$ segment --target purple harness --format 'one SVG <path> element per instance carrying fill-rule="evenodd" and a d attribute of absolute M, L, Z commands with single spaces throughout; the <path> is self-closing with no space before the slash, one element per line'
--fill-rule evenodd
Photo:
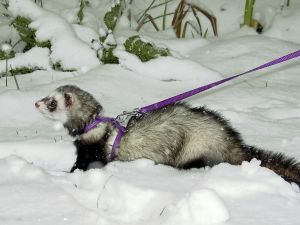
<path fill-rule="evenodd" d="M 113 144 L 111 152 L 110 159 L 112 161 L 114 160 L 117 152 L 117 149 L 120 143 L 122 136 L 126 133 L 126 129 L 119 121 L 120 116 L 126 115 L 140 115 L 162 108 L 197 94 L 234 79 L 243 75 L 269 67 L 292 59 L 300 56 L 300 50 L 288 54 L 281 57 L 264 64 L 242 73 L 220 80 L 197 88 L 183 93 L 166 99 L 150 105 L 140 108 L 135 111 L 131 113 L 126 113 L 122 114 L 115 118 L 111 118 L 107 117 L 97 116 L 93 122 L 85 127 L 84 134 L 96 127 L 100 123 L 110 123 L 118 129 L 118 132 Z"/>
<path fill-rule="evenodd" d="M 126 128 L 123 126 L 121 124 L 116 118 L 104 117 L 98 115 L 93 122 L 85 127 L 84 132 L 85 133 L 95 128 L 98 124 L 103 123 L 110 123 L 114 125 L 118 130 L 118 132 L 114 142 L 112 146 L 112 150 L 110 156 L 110 161 L 113 161 L 116 155 L 116 150 L 119 145 L 120 142 L 122 137 L 125 133 L 126 132 Z"/>

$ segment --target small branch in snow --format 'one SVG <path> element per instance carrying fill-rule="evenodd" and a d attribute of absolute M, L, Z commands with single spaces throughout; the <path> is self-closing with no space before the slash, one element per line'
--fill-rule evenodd
<path fill-rule="evenodd" d="M 162 15 L 158 15 L 160 16 L 153 17 L 153 21 L 154 20 L 158 19 L 164 16 L 164 14 Z M 166 16 L 173 15 L 174 15 L 174 12 L 169 12 L 171 13 L 166 13 Z M 146 20 L 145 22 L 144 20 L 144 24 L 148 23 L 149 21 L 150 23 L 150 20 Z"/>
<path fill-rule="evenodd" d="M 154 20 L 152 16 L 148 14 L 145 14 L 145 15 L 141 21 L 139 23 L 136 29 L 137 33 L 139 31 L 144 24 L 145 20 L 148 19 L 149 19 L 149 20 L 152 24 L 156 30 L 157 31 L 159 31 L 159 29 Z"/>
<path fill-rule="evenodd" d="M 151 8 L 153 4 L 154 4 L 156 0 L 153 0 L 149 6 L 138 19 L 137 22 L 140 23 L 140 22 Z"/>
<path fill-rule="evenodd" d="M 6 57 L 6 73 L 5 71 L 6 77 L 6 88 L 8 84 L 8 82 L 7 84 L 8 80 L 7 82 L 8 78 L 7 79 L 8 75 L 8 60 Z"/>
<path fill-rule="evenodd" d="M 165 206 L 160 213 L 159 216 L 163 216 L 162 215 L 164 212 L 166 208 Z"/>
<path fill-rule="evenodd" d="M 10 67 L 11 71 L 10 71 L 12 76 L 13 76 L 17 89 L 20 90 L 20 88 L 16 77 L 14 73 L 13 72 L 12 66 L 10 64 Z"/>

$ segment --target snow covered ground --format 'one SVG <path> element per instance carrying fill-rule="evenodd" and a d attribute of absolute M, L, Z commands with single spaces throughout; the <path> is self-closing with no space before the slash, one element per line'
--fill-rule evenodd
<path fill-rule="evenodd" d="M 251 29 L 239 27 L 243 14 L 244 1 L 237 0 L 199 1 L 217 15 L 220 38 L 176 39 L 170 31 L 157 33 L 146 26 L 142 30 L 143 37 L 156 43 L 170 48 L 173 56 L 157 59 L 144 63 L 120 49 L 115 52 L 120 58 L 120 65 L 102 65 L 95 60 L 83 38 L 89 28 L 96 32 L 101 24 L 96 22 L 104 13 L 109 1 L 91 0 L 92 7 L 86 10 L 86 19 L 81 27 L 69 26 L 72 22 L 80 1 L 43 1 L 50 20 L 39 18 L 40 9 L 36 8 L 30 16 L 36 20 L 35 27 L 40 29 L 40 37 L 52 38 L 56 44 L 51 57 L 65 61 L 67 65 L 78 66 L 79 72 L 60 72 L 52 70 L 46 59 L 50 53 L 36 47 L 11 63 L 21 64 L 33 58 L 46 70 L 17 76 L 21 91 L 16 90 L 13 78 L 9 77 L 7 88 L 4 77 L 0 79 L 0 198 L 0 225 L 28 224 L 59 225 L 65 224 L 80 225 L 145 224 L 184 225 L 189 224 L 212 225 L 216 224 L 237 225 L 295 225 L 300 223 L 300 195 L 298 186 L 286 182 L 272 171 L 259 166 L 259 161 L 244 162 L 241 166 L 222 164 L 209 168 L 181 171 L 143 159 L 131 162 L 113 162 L 103 168 L 67 173 L 75 161 L 75 148 L 65 130 L 42 117 L 35 109 L 34 102 L 45 96 L 59 85 L 74 84 L 92 93 L 103 104 L 106 116 L 115 116 L 123 111 L 141 107 L 222 78 L 242 72 L 283 55 L 300 49 L 300 28 L 298 24 L 300 17 L 300 0 L 291 0 L 291 6 L 281 9 L 282 0 L 257 0 L 254 15 L 264 23 L 266 31 L 260 36 Z M 242 135 L 247 143 L 271 150 L 283 152 L 300 160 L 300 75 L 300 58 L 253 74 L 188 99 L 188 103 L 194 106 L 205 105 L 222 113 Z M 31 8 L 28 0 L 11 0 L 15 13 L 18 9 L 27 15 Z M 1 41 L 9 31 L 5 19 L 0 17 Z M 85 50 L 82 55 L 69 56 L 70 45 Z M 118 34 L 126 36 L 129 32 L 124 21 L 119 26 Z M 55 13 L 62 15 L 54 22 L 60 25 L 56 31 L 49 22 Z M 71 40 L 64 50 L 64 38 Z M 60 38 L 61 29 L 69 31 Z M 49 34 L 45 26 L 53 28 Z M 0 62 L 0 71 L 6 65 Z M 147 6 L 146 1 L 139 1 Z M 93 36 L 91 31 L 88 36 Z"/>

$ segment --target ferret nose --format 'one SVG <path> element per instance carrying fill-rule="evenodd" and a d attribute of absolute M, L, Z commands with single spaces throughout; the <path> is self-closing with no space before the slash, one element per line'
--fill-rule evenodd
<path fill-rule="evenodd" d="M 40 106 L 38 102 L 35 102 L 35 107 L 38 108 L 40 107 L 38 106 Z"/>

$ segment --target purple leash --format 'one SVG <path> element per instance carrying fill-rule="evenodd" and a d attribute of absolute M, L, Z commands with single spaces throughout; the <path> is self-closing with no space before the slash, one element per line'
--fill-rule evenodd
<path fill-rule="evenodd" d="M 300 50 L 294 52 L 281 57 L 264 64 L 255 68 L 239 74 L 220 80 L 197 88 L 172 97 L 166 99 L 150 105 L 143 107 L 138 110 L 138 112 L 142 113 L 146 113 L 162 108 L 166 106 L 177 102 L 207 90 L 226 82 L 234 79 L 243 75 L 269 67 L 292 59 L 300 56 Z"/>
<path fill-rule="evenodd" d="M 256 71 L 287 61 L 300 56 L 300 50 L 293 52 L 271 61 L 255 68 L 239 74 L 217 81 L 197 88 L 172 97 L 166 99 L 150 105 L 140 108 L 131 114 L 143 114 L 162 108 L 197 94 L 205 91 L 219 85 L 236 78 L 250 73 Z M 126 133 L 126 128 L 119 122 L 117 118 L 113 118 L 97 116 L 95 120 L 84 129 L 84 133 L 86 133 L 97 126 L 101 122 L 113 124 L 118 130 L 118 132 L 112 147 L 110 158 L 112 162 L 115 158 L 118 145 L 119 146 L 122 136 Z"/>

